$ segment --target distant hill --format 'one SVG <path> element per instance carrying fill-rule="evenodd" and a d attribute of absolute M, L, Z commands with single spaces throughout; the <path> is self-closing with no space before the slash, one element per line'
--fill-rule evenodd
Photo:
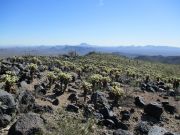
<path fill-rule="evenodd" d="M 86 43 L 83 43 L 79 45 L 54 45 L 56 46 L 48 45 L 44 46 L 44 45 L 39 46 L 35 46 L 27 47 L 28 46 L 20 47 L 0 47 L 0 57 L 5 57 L 17 55 L 17 56 L 22 55 L 30 54 L 33 55 L 57 55 L 66 53 L 70 51 L 76 51 L 78 54 L 83 55 L 88 53 L 92 51 L 110 53 L 114 53 L 127 56 L 130 57 L 135 57 L 143 55 L 152 56 L 158 55 L 167 56 L 180 56 L 180 48 L 176 47 L 160 46 L 149 46 L 151 45 L 145 46 L 126 46 L 110 47 L 106 47 L 94 45 L 90 45 Z"/>
<path fill-rule="evenodd" d="M 165 56 L 167 57 L 163 56 L 139 56 L 135 58 L 135 59 L 147 61 L 158 62 L 170 64 L 180 64 L 180 56 Z"/>

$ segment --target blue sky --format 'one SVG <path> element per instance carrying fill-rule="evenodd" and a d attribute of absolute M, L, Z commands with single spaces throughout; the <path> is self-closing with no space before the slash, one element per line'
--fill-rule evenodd
<path fill-rule="evenodd" d="M 0 0 L 0 45 L 47 45 L 70 44 L 79 44 L 83 42 L 95 45 L 113 45 L 111 46 L 120 45 L 159 45 L 180 46 L 180 0 Z"/>

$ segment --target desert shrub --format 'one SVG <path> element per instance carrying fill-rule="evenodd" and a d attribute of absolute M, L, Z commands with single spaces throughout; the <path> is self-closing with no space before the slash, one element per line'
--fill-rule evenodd
<path fill-rule="evenodd" d="M 55 76 L 54 72 L 48 72 L 47 75 L 48 81 L 49 79 L 49 86 L 50 88 L 55 81 L 57 77 Z"/>
<path fill-rule="evenodd" d="M 90 92 L 92 87 L 92 84 L 88 82 L 84 81 L 82 83 L 81 89 L 82 88 L 84 92 L 83 91 L 84 97 L 84 102 L 86 102 L 86 100 L 88 92 Z"/>
<path fill-rule="evenodd" d="M 2 81 L 6 82 L 5 83 L 5 90 L 8 92 L 12 93 L 16 93 L 16 91 L 14 87 L 17 81 L 18 81 L 18 77 L 14 75 L 6 74 L 4 76 L 3 74 Z"/>
<path fill-rule="evenodd" d="M 98 74 L 94 74 L 92 75 L 91 75 L 89 79 L 92 84 L 93 91 L 95 91 L 95 90 L 100 88 L 101 87 L 102 77 L 103 79 L 102 75 Z"/>
<path fill-rule="evenodd" d="M 110 92 L 110 94 L 113 98 L 114 96 L 114 105 L 118 105 L 119 101 L 121 100 L 125 93 L 124 92 L 123 88 L 116 85 L 115 85 L 113 86 L 112 87 L 112 88 Z"/>
<path fill-rule="evenodd" d="M 46 135 L 58 135 L 56 134 L 65 135 L 91 135 L 95 134 L 96 130 L 95 129 L 95 119 L 91 118 L 89 118 L 86 122 L 82 122 L 83 118 L 81 111 L 80 114 L 76 115 L 73 114 L 65 111 L 63 110 L 58 110 L 55 118 L 51 118 L 47 121 L 46 128 L 46 129 L 50 129 L 46 132 Z"/>
<path fill-rule="evenodd" d="M 62 72 L 61 71 L 58 75 L 57 79 L 61 82 L 61 89 L 64 93 L 66 89 L 68 84 L 72 79 L 72 75 L 68 73 Z M 64 89 L 63 87 L 64 84 Z"/>

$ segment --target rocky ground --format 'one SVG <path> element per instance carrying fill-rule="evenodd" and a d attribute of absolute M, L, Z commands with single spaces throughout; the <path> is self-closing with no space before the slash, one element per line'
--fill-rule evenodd
<path fill-rule="evenodd" d="M 61 93 L 58 82 L 50 87 L 48 85 L 47 76 L 48 70 L 42 70 L 44 71 L 38 72 L 34 75 L 34 79 L 30 82 L 28 76 L 25 76 L 14 88 L 17 92 L 7 92 L 5 89 L 5 82 L 0 82 L 0 135 L 26 135 L 43 134 L 52 135 L 50 134 L 59 135 L 76 135 L 80 134 L 84 135 L 88 134 L 113 135 L 180 135 L 180 101 L 173 90 L 167 91 L 164 82 L 155 82 L 156 89 L 151 84 L 152 82 L 143 83 L 138 87 L 133 87 L 127 84 L 118 82 L 126 93 L 120 98 L 118 103 L 114 103 L 114 98 L 111 94 L 111 85 L 108 84 L 106 91 L 96 91 L 88 93 L 86 103 L 84 99 L 82 87 L 82 79 L 76 77 L 74 81 L 69 82 L 65 92 Z M 9 64 L 11 69 L 16 66 L 16 70 L 20 74 L 24 71 L 18 66 L 6 61 L 1 64 L 1 74 L 3 74 L 4 70 L 8 70 Z"/>

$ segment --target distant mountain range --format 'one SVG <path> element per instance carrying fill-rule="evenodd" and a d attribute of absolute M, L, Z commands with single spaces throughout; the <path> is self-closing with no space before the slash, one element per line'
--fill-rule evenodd
<path fill-rule="evenodd" d="M 180 56 L 165 56 L 167 57 L 163 56 L 137 56 L 135 59 L 141 60 L 154 62 L 158 62 L 170 64 L 180 64 Z"/>
<path fill-rule="evenodd" d="M 43 46 L 45 45 L 40 46 L 36 46 L 26 47 L 28 46 L 20 47 L 0 47 L 0 57 L 4 57 L 18 55 L 25 55 L 29 54 L 34 55 L 56 55 L 63 54 L 67 53 L 71 51 L 76 51 L 78 54 L 83 55 L 93 51 L 99 52 L 112 53 L 120 55 L 122 55 L 130 57 L 135 57 L 144 55 L 149 56 L 155 56 L 159 55 L 164 56 L 180 56 L 180 48 L 176 47 L 160 46 L 154 46 L 150 45 L 146 46 L 125 46 L 111 47 L 107 47 L 92 45 L 90 45 L 86 43 L 83 43 L 79 45 L 54 45 L 56 46 L 49 45 Z"/>

